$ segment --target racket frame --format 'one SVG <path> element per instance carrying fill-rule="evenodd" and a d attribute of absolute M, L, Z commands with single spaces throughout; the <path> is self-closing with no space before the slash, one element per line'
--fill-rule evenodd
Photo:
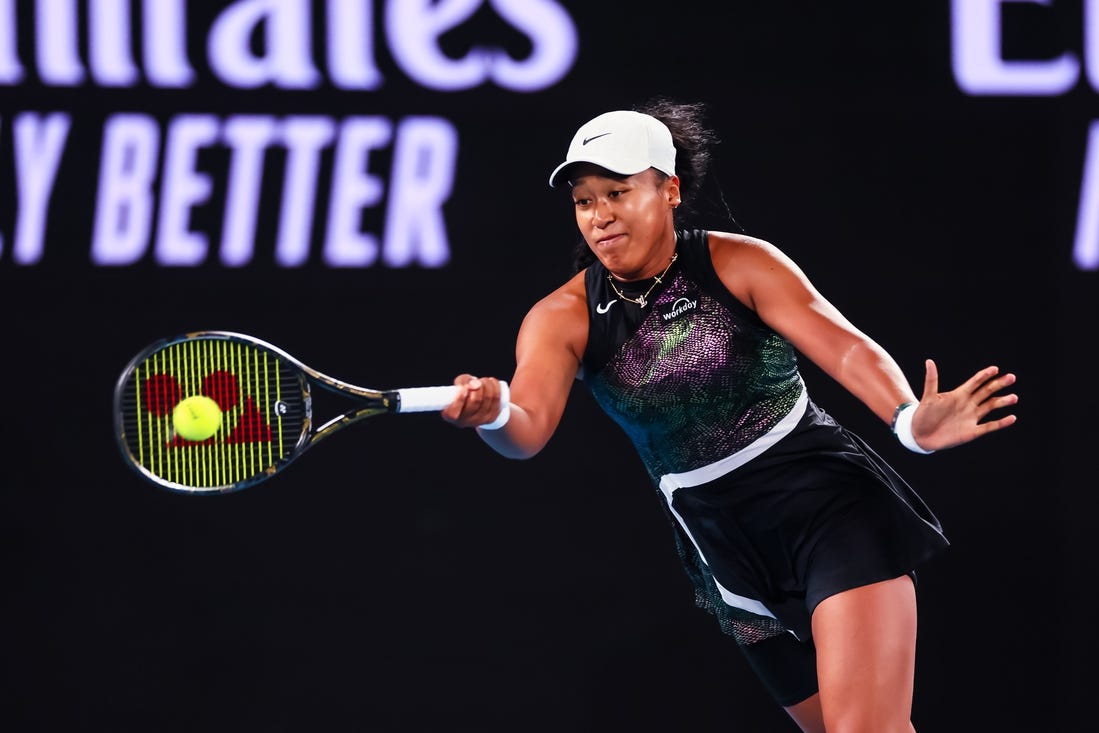
<path fill-rule="evenodd" d="M 114 420 L 115 436 L 126 462 L 144 478 L 166 489 L 187 494 L 218 494 L 238 491 L 261 482 L 281 471 L 308 449 L 339 431 L 364 419 L 386 413 L 438 411 L 450 404 L 460 389 L 453 385 L 382 390 L 363 387 L 336 378 L 310 367 L 286 351 L 270 343 L 246 334 L 229 331 L 204 330 L 188 332 L 175 337 L 158 340 L 143 349 L 129 361 L 117 381 L 114 392 Z M 303 413 L 301 431 L 293 445 L 285 454 L 262 469 L 238 481 L 210 486 L 194 486 L 164 478 L 148 468 L 132 452 L 124 424 L 123 396 L 136 372 L 149 358 L 172 347 L 192 341 L 224 341 L 266 351 L 283 362 L 295 372 L 296 385 L 290 388 L 299 389 Z M 317 426 L 313 422 L 313 386 L 357 400 L 359 404 Z"/>

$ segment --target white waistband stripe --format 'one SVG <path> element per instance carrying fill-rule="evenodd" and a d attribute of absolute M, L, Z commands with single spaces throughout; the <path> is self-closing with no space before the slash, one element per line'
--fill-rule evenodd
<path fill-rule="evenodd" d="M 695 486 L 710 482 L 745 464 L 765 451 L 791 432 L 796 426 L 805 412 L 808 404 L 807 390 L 803 387 L 795 406 L 769 431 L 744 448 L 715 462 L 687 472 L 666 474 L 660 478 L 660 486 L 670 502 L 672 492 L 678 488 Z"/>

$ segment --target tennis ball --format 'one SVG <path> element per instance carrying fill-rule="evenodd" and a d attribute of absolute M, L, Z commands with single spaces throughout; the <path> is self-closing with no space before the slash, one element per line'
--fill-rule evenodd
<path fill-rule="evenodd" d="M 186 440 L 197 442 L 203 441 L 214 435 L 221 426 L 221 419 L 222 413 L 216 401 L 203 395 L 194 395 L 179 402 L 173 410 L 173 423 L 175 431 L 178 435 Z"/>

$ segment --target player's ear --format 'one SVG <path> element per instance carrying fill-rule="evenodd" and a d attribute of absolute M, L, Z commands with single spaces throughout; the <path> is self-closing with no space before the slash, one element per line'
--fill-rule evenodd
<path fill-rule="evenodd" d="M 665 181 L 665 190 L 669 204 L 673 208 L 678 207 L 681 202 L 680 183 L 678 176 L 673 175 Z"/>

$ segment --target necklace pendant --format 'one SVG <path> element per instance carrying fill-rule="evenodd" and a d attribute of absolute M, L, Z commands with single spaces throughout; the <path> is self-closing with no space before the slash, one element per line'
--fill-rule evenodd
<path fill-rule="evenodd" d="M 645 308 L 647 304 L 647 301 L 644 294 L 643 294 L 638 297 L 636 301 L 640 308 Z"/>

